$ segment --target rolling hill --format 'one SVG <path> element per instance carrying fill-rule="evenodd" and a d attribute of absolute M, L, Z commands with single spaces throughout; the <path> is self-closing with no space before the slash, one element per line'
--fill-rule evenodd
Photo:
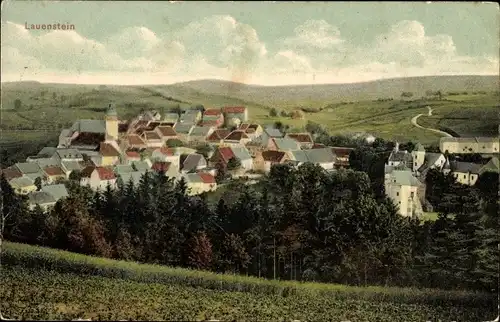
<path fill-rule="evenodd" d="M 375 100 L 379 98 L 399 98 L 402 92 L 412 92 L 416 98 L 423 96 L 427 90 L 447 92 L 462 91 L 497 91 L 500 87 L 499 76 L 475 76 L 433 76 L 387 79 L 367 82 L 347 84 L 327 84 L 280 86 L 264 86 L 252 85 L 216 80 L 199 80 L 186 82 L 173 85 L 175 87 L 191 88 L 199 92 L 222 95 L 251 101 L 266 105 L 276 105 L 290 103 L 301 104 L 305 102 L 327 102 L 334 103 L 345 101 Z"/>

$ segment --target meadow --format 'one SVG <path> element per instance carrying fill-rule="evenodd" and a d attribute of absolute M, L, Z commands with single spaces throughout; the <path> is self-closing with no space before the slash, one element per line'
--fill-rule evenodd
<path fill-rule="evenodd" d="M 486 294 L 458 291 L 446 291 L 427 289 L 368 287 L 353 287 L 342 285 L 266 280 L 252 277 L 229 275 L 98 258 L 56 250 L 6 242 L 2 261 L 0 297 L 2 315 L 12 319 L 74 319 L 79 318 L 104 319 L 167 320 L 205 320 L 209 319 L 254 321 L 271 320 L 358 321 L 434 321 L 442 320 L 475 321 L 491 319 L 495 314 L 495 296 Z"/>

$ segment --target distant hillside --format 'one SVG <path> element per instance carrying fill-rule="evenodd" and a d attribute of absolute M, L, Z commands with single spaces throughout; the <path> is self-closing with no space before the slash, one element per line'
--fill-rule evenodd
<path fill-rule="evenodd" d="M 179 87 L 187 87 L 203 93 L 217 94 L 255 102 L 266 105 L 272 105 L 287 102 L 328 101 L 332 102 L 370 100 L 381 98 L 399 98 L 402 92 L 412 92 L 415 97 L 424 96 L 426 91 L 431 90 L 435 91 L 440 90 L 445 93 L 459 91 L 497 91 L 500 85 L 498 76 L 429 76 L 425 77 L 414 77 L 380 80 L 368 82 L 347 84 L 328 84 L 281 86 L 264 86 L 252 85 L 216 80 L 200 80 L 174 84 Z"/>

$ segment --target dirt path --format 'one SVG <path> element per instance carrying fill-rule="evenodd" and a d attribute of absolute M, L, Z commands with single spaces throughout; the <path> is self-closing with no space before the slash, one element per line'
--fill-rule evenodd
<path fill-rule="evenodd" d="M 453 136 L 446 132 L 439 130 L 431 128 L 427 128 L 422 126 L 417 123 L 418 118 L 424 114 L 419 114 L 417 115 L 411 119 L 411 124 L 418 128 L 434 132 L 442 135 L 446 137 L 453 137 Z M 432 115 L 432 110 L 429 106 L 429 111 L 428 115 Z"/>

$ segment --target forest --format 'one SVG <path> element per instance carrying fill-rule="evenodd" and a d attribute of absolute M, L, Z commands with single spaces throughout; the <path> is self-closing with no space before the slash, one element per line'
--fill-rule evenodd
<path fill-rule="evenodd" d="M 360 170 L 364 163 L 353 154 L 351 169 L 328 172 L 313 164 L 305 164 L 297 168 L 287 165 L 273 166 L 269 175 L 256 185 L 247 185 L 238 181 L 229 184 L 230 195 L 221 197 L 214 207 L 209 206 L 206 195 L 188 196 L 184 180 L 176 182 L 161 173 L 145 175 L 137 187 L 130 183 L 120 184 L 119 189 L 95 192 L 72 181 L 66 181 L 71 196 L 59 201 L 51 211 L 44 211 L 39 207 L 29 211 L 25 198 L 14 193 L 5 178 L 1 177 L 2 211 L 6 218 L 4 236 L 9 241 L 44 246 L 97 256 L 218 272 L 229 272 L 273 279 L 312 281 L 358 285 L 406 286 L 491 291 L 497 290 L 498 232 L 498 175 L 482 176 L 474 187 L 460 185 L 450 176 L 431 170 L 427 176 L 427 194 L 439 215 L 436 221 L 423 221 L 398 215 L 396 206 L 378 190 L 381 186 L 371 181 L 377 176 Z M 372 150 L 370 156 L 378 155 Z"/>

